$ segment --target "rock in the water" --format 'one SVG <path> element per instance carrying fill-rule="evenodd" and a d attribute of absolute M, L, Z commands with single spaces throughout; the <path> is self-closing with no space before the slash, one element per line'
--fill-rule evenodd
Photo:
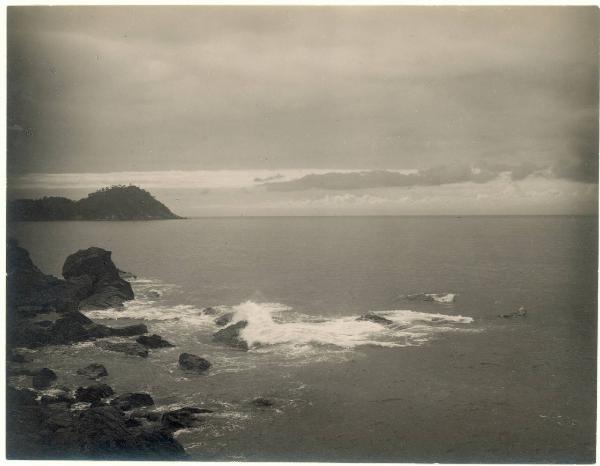
<path fill-rule="evenodd" d="M 126 354 L 144 357 L 148 357 L 148 350 L 143 346 L 138 343 L 128 342 L 113 342 L 102 340 L 95 343 L 97 346 L 105 350 L 117 352 L 121 352 Z"/>
<path fill-rule="evenodd" d="M 148 297 L 156 299 L 161 297 L 162 295 L 162 294 L 159 290 L 155 290 L 153 289 L 148 291 Z"/>
<path fill-rule="evenodd" d="M 368 313 L 361 316 L 356 319 L 358 321 L 369 321 L 380 324 L 384 325 L 388 325 L 393 324 L 393 321 L 391 320 L 371 312 Z"/>
<path fill-rule="evenodd" d="M 209 369 L 211 365 L 209 361 L 201 357 L 192 354 L 186 353 L 182 353 L 179 357 L 179 366 L 187 370 L 191 370 L 199 372 L 203 372 Z"/>
<path fill-rule="evenodd" d="M 147 393 L 127 393 L 119 396 L 113 399 L 110 404 L 122 410 L 126 411 L 137 408 L 145 406 L 150 406 L 154 405 L 154 401 L 151 396 Z"/>
<path fill-rule="evenodd" d="M 159 335 L 153 334 L 154 335 L 146 336 L 144 335 L 137 338 L 136 341 L 137 342 L 145 347 L 154 349 L 156 348 L 171 347 L 175 346 L 169 342 L 165 340 Z"/>
<path fill-rule="evenodd" d="M 238 322 L 223 329 L 213 334 L 213 339 L 219 342 L 235 348 L 247 351 L 248 349 L 248 345 L 246 341 L 241 338 L 240 334 L 243 329 L 247 326 L 248 322 L 244 320 Z"/>
<path fill-rule="evenodd" d="M 98 384 L 94 384 L 87 387 L 80 387 L 76 390 L 75 395 L 76 401 L 81 402 L 87 402 L 94 403 L 99 401 L 104 398 L 108 397 L 114 394 L 113 389 L 109 385 L 100 383 Z"/>
<path fill-rule="evenodd" d="M 33 374 L 32 383 L 33 387 L 39 390 L 44 389 L 50 386 L 52 382 L 57 379 L 55 372 L 50 369 L 46 368 L 41 368 L 43 369 L 38 370 Z"/>
<path fill-rule="evenodd" d="M 271 400 L 266 398 L 260 397 L 258 397 L 254 399 L 253 398 L 252 403 L 253 405 L 259 407 L 272 407 L 275 403 Z"/>
<path fill-rule="evenodd" d="M 219 317 L 214 320 L 214 323 L 218 326 L 224 326 L 228 324 L 232 321 L 234 313 L 230 312 L 226 313 Z"/>
<path fill-rule="evenodd" d="M 212 307 L 207 307 L 203 309 L 201 311 L 203 315 L 215 315 L 219 312 L 217 310 Z"/>
<path fill-rule="evenodd" d="M 213 412 L 212 411 L 200 408 L 186 407 L 164 413 L 161 418 L 161 423 L 162 427 L 168 430 L 175 430 L 192 427 L 198 423 L 203 421 L 204 419 L 200 414 Z"/>
<path fill-rule="evenodd" d="M 116 336 L 134 336 L 144 334 L 148 332 L 148 327 L 144 324 L 135 324 L 133 325 L 127 326 L 119 328 L 110 328 L 111 335 Z"/>
<path fill-rule="evenodd" d="M 134 295 L 130 284 L 121 278 L 119 271 L 111 259 L 111 252 L 97 247 L 92 247 L 85 250 L 80 250 L 68 257 L 63 266 L 63 277 L 69 281 L 86 280 L 91 281 L 91 293 L 79 303 L 79 309 L 104 309 L 120 305 L 125 301 L 133 299 Z"/>
<path fill-rule="evenodd" d="M 101 377 L 108 376 L 108 372 L 104 365 L 96 363 L 92 363 L 85 367 L 77 370 L 77 374 L 84 376 L 91 379 L 97 379 Z"/>
<path fill-rule="evenodd" d="M 70 405 L 75 402 L 75 399 L 70 395 L 68 391 L 61 390 L 57 390 L 50 394 L 42 395 L 39 402 L 43 405 L 47 405 L 61 403 L 66 403 Z"/>

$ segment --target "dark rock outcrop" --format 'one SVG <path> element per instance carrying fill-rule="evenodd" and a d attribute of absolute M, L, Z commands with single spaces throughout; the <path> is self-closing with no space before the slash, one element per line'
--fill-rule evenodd
<path fill-rule="evenodd" d="M 57 376 L 55 372 L 47 368 L 43 368 L 38 370 L 33 373 L 32 384 L 34 388 L 39 390 L 44 389 L 50 386 L 52 382 L 56 380 Z"/>
<path fill-rule="evenodd" d="M 81 402 L 86 402 L 95 403 L 99 401 L 104 398 L 108 397 L 114 394 L 113 389 L 109 385 L 101 383 L 97 383 L 99 384 L 94 384 L 87 387 L 80 387 L 76 390 L 75 395 L 76 401 Z"/>
<path fill-rule="evenodd" d="M 212 307 L 208 307 L 201 310 L 202 314 L 207 315 L 215 315 L 219 312 L 217 310 Z"/>
<path fill-rule="evenodd" d="M 119 396 L 113 399 L 110 404 L 124 411 L 128 411 L 137 408 L 154 405 L 154 401 L 151 396 L 147 393 L 127 393 Z"/>
<path fill-rule="evenodd" d="M 114 329 L 94 323 L 77 310 L 81 307 L 103 308 L 109 305 L 120 305 L 125 300 L 134 298 L 130 284 L 119 277 L 119 272 L 110 257 L 111 253 L 99 248 L 93 248 L 75 253 L 68 258 L 63 269 L 66 280 L 43 274 L 33 263 L 27 251 L 19 246 L 14 240 L 9 240 L 7 246 L 7 336 L 9 347 L 13 348 L 18 346 L 35 347 L 51 344 L 65 344 L 116 335 L 121 336 L 137 335 L 147 332 L 147 327 L 140 325 Z"/>
<path fill-rule="evenodd" d="M 219 317 L 214 320 L 214 323 L 218 326 L 222 327 L 228 324 L 232 321 L 234 312 L 228 312 L 230 313 L 226 313 Z"/>
<path fill-rule="evenodd" d="M 393 324 L 393 321 L 382 316 L 376 314 L 372 312 L 367 313 L 361 316 L 356 319 L 358 321 L 369 321 L 375 323 L 384 325 L 388 325 Z"/>
<path fill-rule="evenodd" d="M 210 368 L 211 364 L 209 361 L 201 357 L 192 354 L 186 353 L 182 353 L 179 357 L 179 364 L 183 369 L 190 370 L 198 372 L 204 372 Z"/>
<path fill-rule="evenodd" d="M 248 322 L 246 321 L 240 321 L 223 329 L 213 334 L 213 338 L 214 340 L 232 347 L 246 351 L 249 349 L 246 341 L 241 338 L 240 334 L 243 329 L 247 326 Z"/>
<path fill-rule="evenodd" d="M 95 343 L 98 347 L 108 351 L 121 352 L 130 355 L 145 357 L 149 356 L 148 355 L 148 350 L 143 346 L 138 343 L 132 342 L 114 342 L 102 340 Z"/>
<path fill-rule="evenodd" d="M 7 209 L 7 215 L 10 220 L 17 221 L 53 221 L 76 220 L 148 220 L 181 219 L 163 204 L 157 200 L 148 192 L 136 186 L 118 185 L 101 189 L 77 201 L 62 197 L 45 197 L 41 199 L 19 199 L 9 202 Z"/>
<path fill-rule="evenodd" d="M 211 410 L 192 407 L 186 407 L 164 413 L 161 418 L 161 424 L 163 428 L 169 431 L 192 427 L 205 420 L 201 415 L 201 414 L 213 412 Z"/>
<path fill-rule="evenodd" d="M 65 279 L 82 284 L 91 291 L 79 304 L 79 309 L 101 309 L 119 306 L 125 301 L 133 299 L 134 295 L 130 284 L 121 278 L 119 271 L 111 259 L 111 252 L 98 247 L 92 247 L 85 250 L 80 250 L 68 256 L 63 266 L 62 272 Z"/>
<path fill-rule="evenodd" d="M 77 374 L 84 376 L 91 379 L 97 379 L 101 377 L 108 376 L 108 372 L 104 365 L 96 363 L 92 363 L 85 367 L 77 370 Z"/>
<path fill-rule="evenodd" d="M 136 342 L 148 348 L 154 349 L 158 348 L 173 347 L 174 345 L 169 342 L 165 340 L 159 335 L 154 334 L 149 336 L 144 335 L 140 336 L 136 339 Z"/>

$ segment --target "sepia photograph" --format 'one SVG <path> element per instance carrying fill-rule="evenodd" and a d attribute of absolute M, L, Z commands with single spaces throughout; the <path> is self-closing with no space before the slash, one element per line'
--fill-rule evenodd
<path fill-rule="evenodd" d="M 6 12 L 6 261 L 5 460 L 58 460 L 379 463 L 482 463 L 593 464 L 596 460 L 598 261 L 599 14 L 597 6 L 267 5 L 140 5 L 7 6 Z"/>

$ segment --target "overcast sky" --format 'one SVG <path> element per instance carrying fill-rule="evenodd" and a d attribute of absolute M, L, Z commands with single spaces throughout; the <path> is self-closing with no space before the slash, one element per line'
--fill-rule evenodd
<path fill-rule="evenodd" d="M 598 16 L 596 7 L 513 8 L 438 7 L 10 7 L 8 15 L 8 169 L 10 185 L 21 193 L 76 195 L 113 182 L 131 182 L 163 194 L 186 214 L 403 213 L 480 213 L 495 209 L 500 213 L 575 213 L 596 212 L 598 153 Z"/>

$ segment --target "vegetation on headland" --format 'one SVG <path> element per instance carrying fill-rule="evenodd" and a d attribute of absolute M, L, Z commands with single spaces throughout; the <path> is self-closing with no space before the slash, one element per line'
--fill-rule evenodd
<path fill-rule="evenodd" d="M 173 213 L 170 209 L 152 196 L 149 192 L 134 185 L 115 185 L 100 189 L 84 198 L 76 201 L 63 197 L 44 197 L 40 199 L 17 199 L 8 203 L 8 219 L 15 221 L 53 221 L 76 220 L 113 220 L 117 221 L 130 220 L 149 220 L 178 219 L 182 218 Z"/>

